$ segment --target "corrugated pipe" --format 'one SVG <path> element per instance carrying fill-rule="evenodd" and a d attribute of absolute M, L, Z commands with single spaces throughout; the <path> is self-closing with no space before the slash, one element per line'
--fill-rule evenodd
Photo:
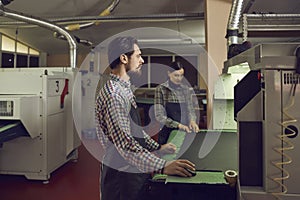
<path fill-rule="evenodd" d="M 75 38 L 71 35 L 64 29 L 59 26 L 41 19 L 21 13 L 7 9 L 2 6 L 0 6 L 0 15 L 13 19 L 36 25 L 59 33 L 62 35 L 64 35 L 68 42 L 70 47 L 70 65 L 72 68 L 76 68 L 77 48 L 77 44 Z M 3 2 L 1 1 L 0 1 L 1 4 Z"/>
<path fill-rule="evenodd" d="M 243 0 L 233 0 L 233 1 L 227 27 L 227 32 L 226 36 L 227 40 L 227 44 L 228 48 L 231 44 L 238 44 L 238 38 L 239 22 L 243 5 Z"/>

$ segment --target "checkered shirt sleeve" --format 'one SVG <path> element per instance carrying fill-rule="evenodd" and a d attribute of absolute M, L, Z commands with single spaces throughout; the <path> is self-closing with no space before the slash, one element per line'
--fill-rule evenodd
<path fill-rule="evenodd" d="M 96 101 L 96 117 L 97 133 L 101 143 L 105 147 L 112 144 L 114 145 L 121 156 L 132 165 L 137 167 L 140 171 L 145 172 L 160 172 L 165 165 L 166 161 L 156 156 L 153 153 L 149 152 L 156 149 L 160 146 L 145 133 L 147 146 L 150 148 L 148 149 L 144 148 L 135 140 L 130 132 L 130 124 L 129 113 L 131 105 L 129 100 L 132 96 L 127 88 L 119 88 L 118 85 L 114 85 L 114 81 L 109 81 L 109 84 L 107 84 L 101 89 Z M 124 92 L 125 90 L 127 93 L 124 97 Z M 123 92 L 119 91 L 123 89 Z"/>

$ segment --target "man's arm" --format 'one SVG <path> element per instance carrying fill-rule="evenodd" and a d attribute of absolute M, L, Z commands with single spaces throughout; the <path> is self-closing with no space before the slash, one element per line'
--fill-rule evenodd
<path fill-rule="evenodd" d="M 110 126 L 107 135 L 110 140 L 113 144 L 121 156 L 132 165 L 136 167 L 143 172 L 147 172 L 160 171 L 165 165 L 166 161 L 156 156 L 140 145 L 133 137 L 131 133 L 130 124 L 130 120 L 128 114 L 129 114 L 125 107 L 125 100 L 120 95 L 116 94 L 111 94 L 111 97 L 108 99 L 106 108 L 107 110 L 105 118 L 104 118 Z"/>

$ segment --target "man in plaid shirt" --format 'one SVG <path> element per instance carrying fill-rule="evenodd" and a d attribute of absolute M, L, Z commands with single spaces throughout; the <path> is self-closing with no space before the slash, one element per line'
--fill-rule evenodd
<path fill-rule="evenodd" d="M 132 200 L 136 200 L 145 198 L 145 184 L 153 172 L 188 177 L 193 176 L 185 169 L 195 170 L 194 164 L 187 160 L 182 160 L 166 161 L 158 157 L 155 153 L 156 150 L 165 153 L 173 153 L 177 148 L 171 143 L 160 145 L 156 142 L 143 131 L 140 125 L 140 119 L 137 110 L 137 105 L 130 87 L 131 86 L 129 73 L 141 73 L 141 67 L 144 61 L 141 56 L 141 52 L 135 38 L 129 37 L 119 37 L 112 40 L 108 47 L 108 55 L 111 71 L 110 78 L 97 94 L 95 114 L 96 114 L 97 134 L 101 143 L 105 150 L 105 154 L 102 162 L 100 183 L 101 187 L 101 200 Z"/>

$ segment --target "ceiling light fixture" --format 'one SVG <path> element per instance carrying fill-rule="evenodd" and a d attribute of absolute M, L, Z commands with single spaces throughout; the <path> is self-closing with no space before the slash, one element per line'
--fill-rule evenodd
<path fill-rule="evenodd" d="M 158 38 L 154 38 L 150 39 L 150 38 L 148 39 L 138 39 L 139 44 L 140 43 L 149 44 L 191 44 L 196 43 L 191 39 L 185 38 L 187 39 L 181 38 L 164 38 L 166 39 Z"/>

